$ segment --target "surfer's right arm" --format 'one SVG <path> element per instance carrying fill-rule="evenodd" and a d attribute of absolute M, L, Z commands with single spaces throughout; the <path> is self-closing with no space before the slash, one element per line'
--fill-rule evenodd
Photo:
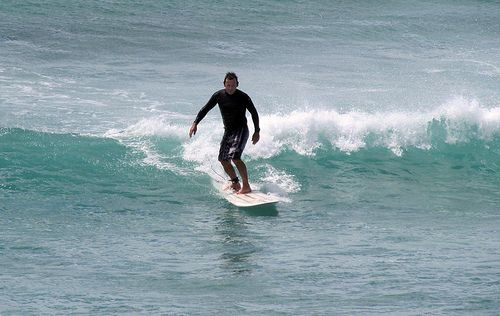
<path fill-rule="evenodd" d="M 205 106 L 201 109 L 197 115 L 195 120 L 192 126 L 191 126 L 189 134 L 190 138 L 194 135 L 196 134 L 197 128 L 198 123 L 203 119 L 210 110 L 214 108 L 218 101 L 218 96 L 219 91 L 215 93 L 214 93 L 210 99 Z"/>
<path fill-rule="evenodd" d="M 198 123 L 194 122 L 191 127 L 189 132 L 189 136 L 191 139 L 192 135 L 195 135 L 197 130 L 197 124 Z"/>

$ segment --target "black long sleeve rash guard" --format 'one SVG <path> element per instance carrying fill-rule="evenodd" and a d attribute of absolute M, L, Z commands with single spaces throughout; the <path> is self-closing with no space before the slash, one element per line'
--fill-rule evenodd
<path fill-rule="evenodd" d="M 218 104 L 222 116 L 224 127 L 226 132 L 235 130 L 243 127 L 247 125 L 246 110 L 250 112 L 254 126 L 256 132 L 260 132 L 259 121 L 259 117 L 256 109 L 252 101 L 248 95 L 240 90 L 236 90 L 231 96 L 223 89 L 214 93 L 207 103 L 199 112 L 194 122 L 197 124 L 206 116 L 206 114 Z"/>

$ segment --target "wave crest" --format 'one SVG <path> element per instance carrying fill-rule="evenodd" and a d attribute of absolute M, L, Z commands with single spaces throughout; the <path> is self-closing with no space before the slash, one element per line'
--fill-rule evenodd
<path fill-rule="evenodd" d="M 317 149 L 327 146 L 331 146 L 343 152 L 350 153 L 355 152 L 363 148 L 382 147 L 389 149 L 395 154 L 401 156 L 405 149 L 416 148 L 428 150 L 434 147 L 436 143 L 444 142 L 450 144 L 464 143 L 475 139 L 490 143 L 500 130 L 500 107 L 488 108 L 482 106 L 475 100 L 468 100 L 462 97 L 458 97 L 432 111 L 413 112 L 409 111 L 381 112 L 374 113 L 355 111 L 340 113 L 334 110 L 324 110 L 294 111 L 289 114 L 281 115 L 276 114 L 262 117 L 262 124 L 263 136 L 259 147 L 249 146 L 247 153 L 255 158 L 268 158 L 278 155 L 281 151 L 292 150 L 301 155 L 313 155 Z"/>

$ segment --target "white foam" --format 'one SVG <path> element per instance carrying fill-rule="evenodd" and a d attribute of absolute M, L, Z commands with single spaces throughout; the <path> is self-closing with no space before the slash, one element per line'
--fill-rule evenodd
<path fill-rule="evenodd" d="M 487 141 L 490 141 L 494 135 L 500 133 L 500 106 L 489 108 L 482 107 L 477 100 L 468 100 L 461 96 L 453 99 L 439 108 L 434 118 L 446 122 L 447 130 L 447 143 L 467 142 L 469 140 L 466 131 L 472 127 L 476 127 L 478 137 Z"/>
<path fill-rule="evenodd" d="M 431 136 L 429 132 L 429 125 L 436 121 L 445 123 L 447 135 L 446 142 L 451 143 L 470 141 L 469 129 L 477 128 L 477 136 L 487 141 L 500 132 L 500 107 L 488 108 L 482 106 L 475 100 L 468 100 L 462 97 L 457 97 L 435 109 L 427 111 L 416 111 L 370 112 L 353 111 L 345 113 L 340 113 L 334 110 L 320 110 L 296 111 L 283 115 L 275 114 L 262 117 L 261 124 L 262 131 L 259 146 L 247 146 L 246 152 L 252 159 L 273 157 L 285 150 L 292 150 L 301 155 L 314 155 L 315 150 L 323 146 L 325 140 L 329 142 L 331 146 L 347 153 L 354 152 L 369 146 L 381 146 L 389 149 L 400 156 L 405 148 L 414 147 L 428 150 L 431 146 Z"/>
<path fill-rule="evenodd" d="M 300 184 L 293 175 L 288 174 L 284 171 L 276 168 L 268 164 L 263 164 L 260 168 L 265 170 L 263 170 L 265 175 L 260 178 L 266 190 L 277 193 L 282 196 L 286 193 L 294 193 L 299 192 L 301 188 Z"/>
<path fill-rule="evenodd" d="M 185 175 L 191 172 L 180 165 L 167 160 L 175 160 L 175 154 L 163 152 L 157 148 L 158 146 L 152 141 L 151 137 L 159 137 L 167 139 L 182 139 L 187 137 L 187 132 L 183 125 L 179 125 L 172 121 L 175 115 L 169 114 L 165 114 L 153 117 L 141 119 L 140 121 L 124 129 L 112 129 L 106 132 L 103 136 L 119 140 L 123 144 L 144 155 L 142 162 L 145 165 L 151 165 L 161 170 L 168 170 L 178 174 Z"/>
<path fill-rule="evenodd" d="M 132 138 L 148 136 L 154 136 L 173 137 L 181 139 L 188 135 L 184 126 L 182 126 L 173 121 L 174 119 L 171 115 L 167 116 L 163 115 L 159 115 L 151 118 L 144 118 L 132 125 L 124 129 L 112 129 L 105 133 L 104 137 L 117 138 Z"/>

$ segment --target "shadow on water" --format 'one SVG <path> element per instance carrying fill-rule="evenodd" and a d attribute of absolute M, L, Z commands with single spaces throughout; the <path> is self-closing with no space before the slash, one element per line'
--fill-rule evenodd
<path fill-rule="evenodd" d="M 278 216 L 278 212 L 275 204 L 269 204 L 265 205 L 262 205 L 251 207 L 237 208 L 243 211 L 248 215 L 253 216 L 269 216 L 274 217 Z"/>
<path fill-rule="evenodd" d="M 257 241 L 258 237 L 255 232 L 251 230 L 252 224 L 252 217 L 263 216 L 278 216 L 278 212 L 275 205 L 262 205 L 262 206 L 246 208 L 240 208 L 232 206 L 226 209 L 220 219 L 220 223 L 216 228 L 219 237 L 222 253 L 220 257 L 221 261 L 221 268 L 236 275 L 247 274 L 252 273 L 253 268 L 259 264 L 255 260 L 255 254 L 261 251 Z"/>

